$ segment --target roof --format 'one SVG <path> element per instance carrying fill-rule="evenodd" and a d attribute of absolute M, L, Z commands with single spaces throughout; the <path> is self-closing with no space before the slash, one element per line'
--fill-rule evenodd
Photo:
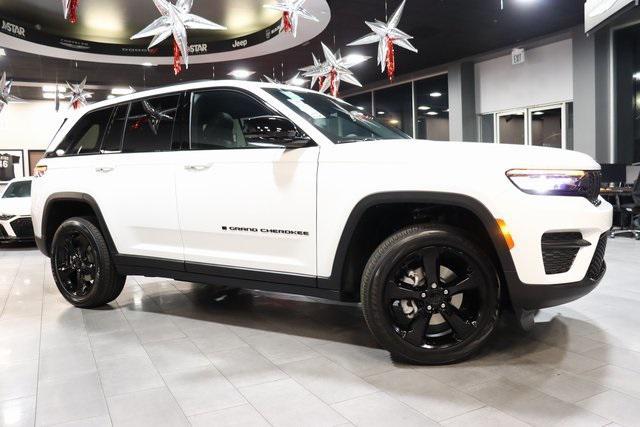
<path fill-rule="evenodd" d="M 138 92 L 95 103 L 79 111 L 83 114 L 87 112 L 106 107 L 153 96 L 182 91 L 221 87 L 232 87 L 250 89 L 281 88 L 291 90 L 312 92 L 319 93 L 309 89 L 295 86 L 280 84 L 258 82 L 231 80 L 203 80 L 193 82 L 170 85 Z"/>

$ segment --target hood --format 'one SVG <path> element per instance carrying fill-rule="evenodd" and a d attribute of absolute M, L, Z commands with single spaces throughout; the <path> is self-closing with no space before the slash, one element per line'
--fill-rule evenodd
<path fill-rule="evenodd" d="M 351 159 L 361 161 L 398 161 L 428 163 L 435 162 L 467 167 L 472 170 L 491 168 L 499 168 L 505 170 L 523 168 L 548 169 L 572 169 L 599 170 L 601 166 L 588 155 L 569 150 L 542 147 L 522 146 L 506 144 L 453 142 L 446 141 L 409 140 L 368 141 L 339 145 L 341 151 L 346 153 L 352 150 L 357 151 L 357 155 Z M 347 155 L 345 159 L 352 157 Z"/>
<path fill-rule="evenodd" d="M 31 214 L 31 197 L 24 197 L 22 198 L 0 198 L 0 214 L 6 214 L 20 216 L 27 216 Z"/>

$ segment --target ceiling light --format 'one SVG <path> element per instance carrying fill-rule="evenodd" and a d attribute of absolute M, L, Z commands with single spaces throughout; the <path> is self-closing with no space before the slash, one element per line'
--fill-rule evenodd
<path fill-rule="evenodd" d="M 6 51 L 4 49 L 0 48 L 0 56 L 6 56 Z"/>
<path fill-rule="evenodd" d="M 431 109 L 431 107 L 422 105 L 418 107 L 418 110 L 423 111 L 427 111 Z"/>
<path fill-rule="evenodd" d="M 111 90 L 111 94 L 116 95 L 126 95 L 134 93 L 135 91 L 132 87 L 124 88 L 120 88 L 116 87 Z"/>
<path fill-rule="evenodd" d="M 357 65 L 366 61 L 372 57 L 368 56 L 367 56 L 359 54 L 349 54 L 344 57 L 343 60 L 347 68 Z"/>
<path fill-rule="evenodd" d="M 48 93 L 46 92 L 52 93 L 56 92 L 56 85 L 43 85 L 42 89 L 44 93 Z M 64 93 L 67 91 L 67 87 L 64 85 L 57 85 L 57 89 L 59 93 Z"/>
<path fill-rule="evenodd" d="M 43 98 L 46 99 L 56 100 L 56 93 L 54 92 L 44 92 L 43 94 Z M 62 99 L 64 96 L 60 94 L 58 94 L 58 98 Z"/>
<path fill-rule="evenodd" d="M 357 110 L 358 109 L 362 111 L 366 110 L 365 109 L 365 107 L 359 106 L 357 106 Z"/>
<path fill-rule="evenodd" d="M 399 124 L 399 120 L 395 119 L 391 119 L 390 121 L 389 119 L 389 123 L 393 125 L 395 125 Z"/>
<path fill-rule="evenodd" d="M 142 66 L 146 67 L 150 67 L 154 66 L 154 64 L 150 62 L 145 62 L 141 64 Z"/>
<path fill-rule="evenodd" d="M 427 115 L 432 116 L 437 116 L 438 114 L 438 112 L 434 111 L 431 111 L 427 112 Z"/>
<path fill-rule="evenodd" d="M 301 86 L 303 85 L 308 81 L 300 77 L 295 77 L 288 81 L 288 84 L 296 86 Z"/>
<path fill-rule="evenodd" d="M 379 115 L 383 115 L 386 113 L 383 111 L 378 111 L 377 114 Z"/>
<path fill-rule="evenodd" d="M 430 96 L 434 98 L 437 98 L 442 96 L 442 94 L 443 93 L 435 91 L 437 92 L 434 92 L 430 93 Z"/>
<path fill-rule="evenodd" d="M 237 79 L 246 79 L 250 77 L 251 75 L 255 74 L 255 72 L 244 69 L 236 69 L 227 74 Z"/>
<path fill-rule="evenodd" d="M 633 74 L 633 78 L 636 80 L 640 80 L 640 72 L 637 72 Z"/>
<path fill-rule="evenodd" d="M 540 116 L 540 115 L 544 115 L 544 112 L 542 111 L 537 111 L 533 113 L 533 115 Z"/>

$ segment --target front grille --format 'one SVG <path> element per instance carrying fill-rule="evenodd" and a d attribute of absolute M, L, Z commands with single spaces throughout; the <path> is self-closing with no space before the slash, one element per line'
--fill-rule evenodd
<path fill-rule="evenodd" d="M 18 218 L 10 223 L 11 226 L 17 238 L 21 239 L 28 238 L 34 238 L 34 233 L 33 226 L 31 218 Z"/>
<path fill-rule="evenodd" d="M 565 273 L 570 270 L 581 247 L 587 246 L 590 244 L 582 239 L 582 234 L 578 232 L 557 232 L 552 233 L 545 233 L 542 237 L 541 244 L 545 273 L 549 275 Z"/>
<path fill-rule="evenodd" d="M 604 267 L 604 260 L 608 237 L 606 232 L 605 234 L 601 235 L 592 260 L 587 273 L 587 277 L 590 279 L 597 279 L 601 274 Z"/>

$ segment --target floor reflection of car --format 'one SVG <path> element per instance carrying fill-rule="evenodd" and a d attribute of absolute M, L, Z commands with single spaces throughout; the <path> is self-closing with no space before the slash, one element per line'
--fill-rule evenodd
<path fill-rule="evenodd" d="M 0 198 L 0 242 L 14 242 L 33 241 L 34 235 L 31 214 L 31 190 L 32 178 L 18 178 L 9 182 L 8 185 Z"/>

